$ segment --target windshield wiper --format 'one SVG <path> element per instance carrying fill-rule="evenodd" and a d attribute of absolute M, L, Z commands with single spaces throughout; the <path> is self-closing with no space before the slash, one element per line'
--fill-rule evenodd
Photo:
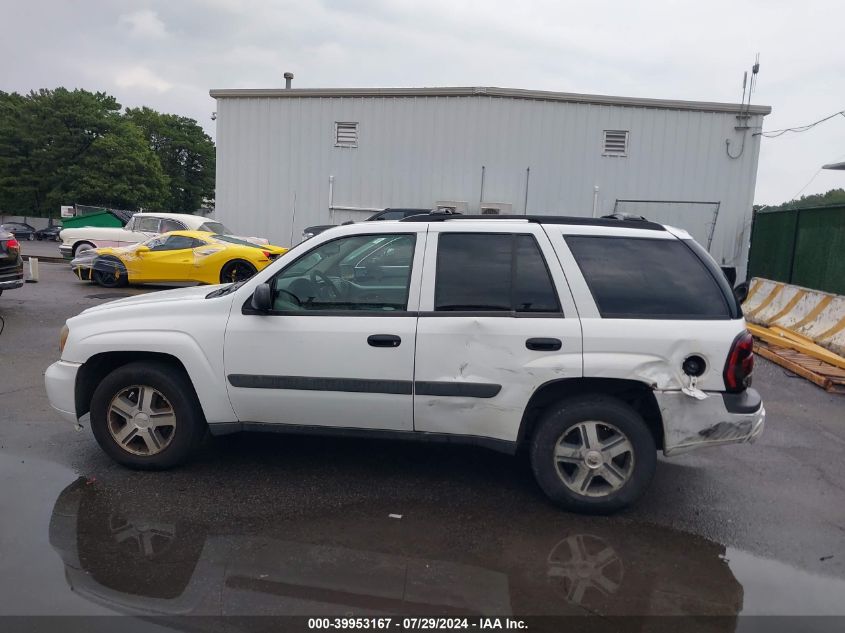
<path fill-rule="evenodd" d="M 227 295 L 233 292 L 243 285 L 246 281 L 238 281 L 240 282 L 233 283 L 213 291 L 206 295 L 205 299 L 219 297 Z"/>

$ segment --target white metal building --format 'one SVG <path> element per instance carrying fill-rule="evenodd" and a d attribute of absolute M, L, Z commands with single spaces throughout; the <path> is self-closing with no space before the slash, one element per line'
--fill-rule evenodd
<path fill-rule="evenodd" d="M 725 266 L 736 266 L 741 277 L 745 272 L 758 159 L 762 118 L 772 110 L 764 106 L 603 96 L 485 87 L 464 88 L 338 89 L 243 89 L 210 91 L 217 102 L 217 179 L 215 216 L 242 234 L 266 236 L 282 246 L 297 242 L 304 226 L 358 220 L 386 207 L 452 207 L 467 213 L 559 214 L 585 216 L 625 211 L 688 229 Z"/>

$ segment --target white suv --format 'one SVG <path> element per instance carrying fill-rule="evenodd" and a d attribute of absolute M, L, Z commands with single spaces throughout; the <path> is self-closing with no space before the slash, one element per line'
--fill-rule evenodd
<path fill-rule="evenodd" d="M 91 308 L 68 321 L 62 335 L 62 358 L 46 371 L 46 386 L 52 406 L 73 423 L 90 411 L 90 425 L 99 444 L 116 461 L 133 468 L 164 469 L 184 462 L 205 435 L 247 431 L 306 432 L 472 443 L 512 453 L 525 447 L 539 485 L 553 501 L 575 511 L 610 512 L 630 504 L 644 492 L 655 470 L 657 447 L 669 456 L 702 446 L 752 441 L 762 432 L 765 414 L 759 393 L 748 387 L 753 363 L 752 342 L 729 284 L 711 257 L 683 231 L 643 221 L 552 217 L 489 218 L 419 217 L 335 227 L 296 247 L 246 282 L 226 286 L 184 288 L 123 299 Z"/>

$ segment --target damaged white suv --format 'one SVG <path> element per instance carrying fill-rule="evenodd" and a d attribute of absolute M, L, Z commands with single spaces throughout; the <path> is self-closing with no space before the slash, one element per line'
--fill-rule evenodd
<path fill-rule="evenodd" d="M 683 231 L 643 221 L 552 217 L 492 218 L 419 215 L 404 221 L 356 224 L 333 228 L 296 247 L 247 281 L 233 285 L 177 289 L 118 300 L 89 309 L 69 320 L 62 334 L 62 359 L 47 369 L 46 384 L 51 404 L 71 423 L 90 412 L 90 425 L 99 444 L 112 458 L 131 468 L 164 469 L 183 463 L 206 435 L 248 431 L 324 433 L 472 443 L 508 452 L 527 449 L 538 484 L 551 499 L 567 509 L 606 513 L 629 505 L 645 491 L 654 472 L 658 448 L 667 456 L 703 446 L 752 441 L 763 431 L 765 413 L 759 394 L 749 387 L 753 362 L 752 341 L 728 282 L 710 256 Z"/>

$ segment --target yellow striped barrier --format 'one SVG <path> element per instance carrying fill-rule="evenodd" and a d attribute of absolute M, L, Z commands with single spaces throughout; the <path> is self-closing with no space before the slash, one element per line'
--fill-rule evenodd
<path fill-rule="evenodd" d="M 845 297 L 761 278 L 753 278 L 749 286 L 749 293 L 742 307 L 747 322 L 771 328 L 782 328 L 781 336 L 793 334 L 812 343 L 819 345 L 841 356 L 845 356 Z"/>

